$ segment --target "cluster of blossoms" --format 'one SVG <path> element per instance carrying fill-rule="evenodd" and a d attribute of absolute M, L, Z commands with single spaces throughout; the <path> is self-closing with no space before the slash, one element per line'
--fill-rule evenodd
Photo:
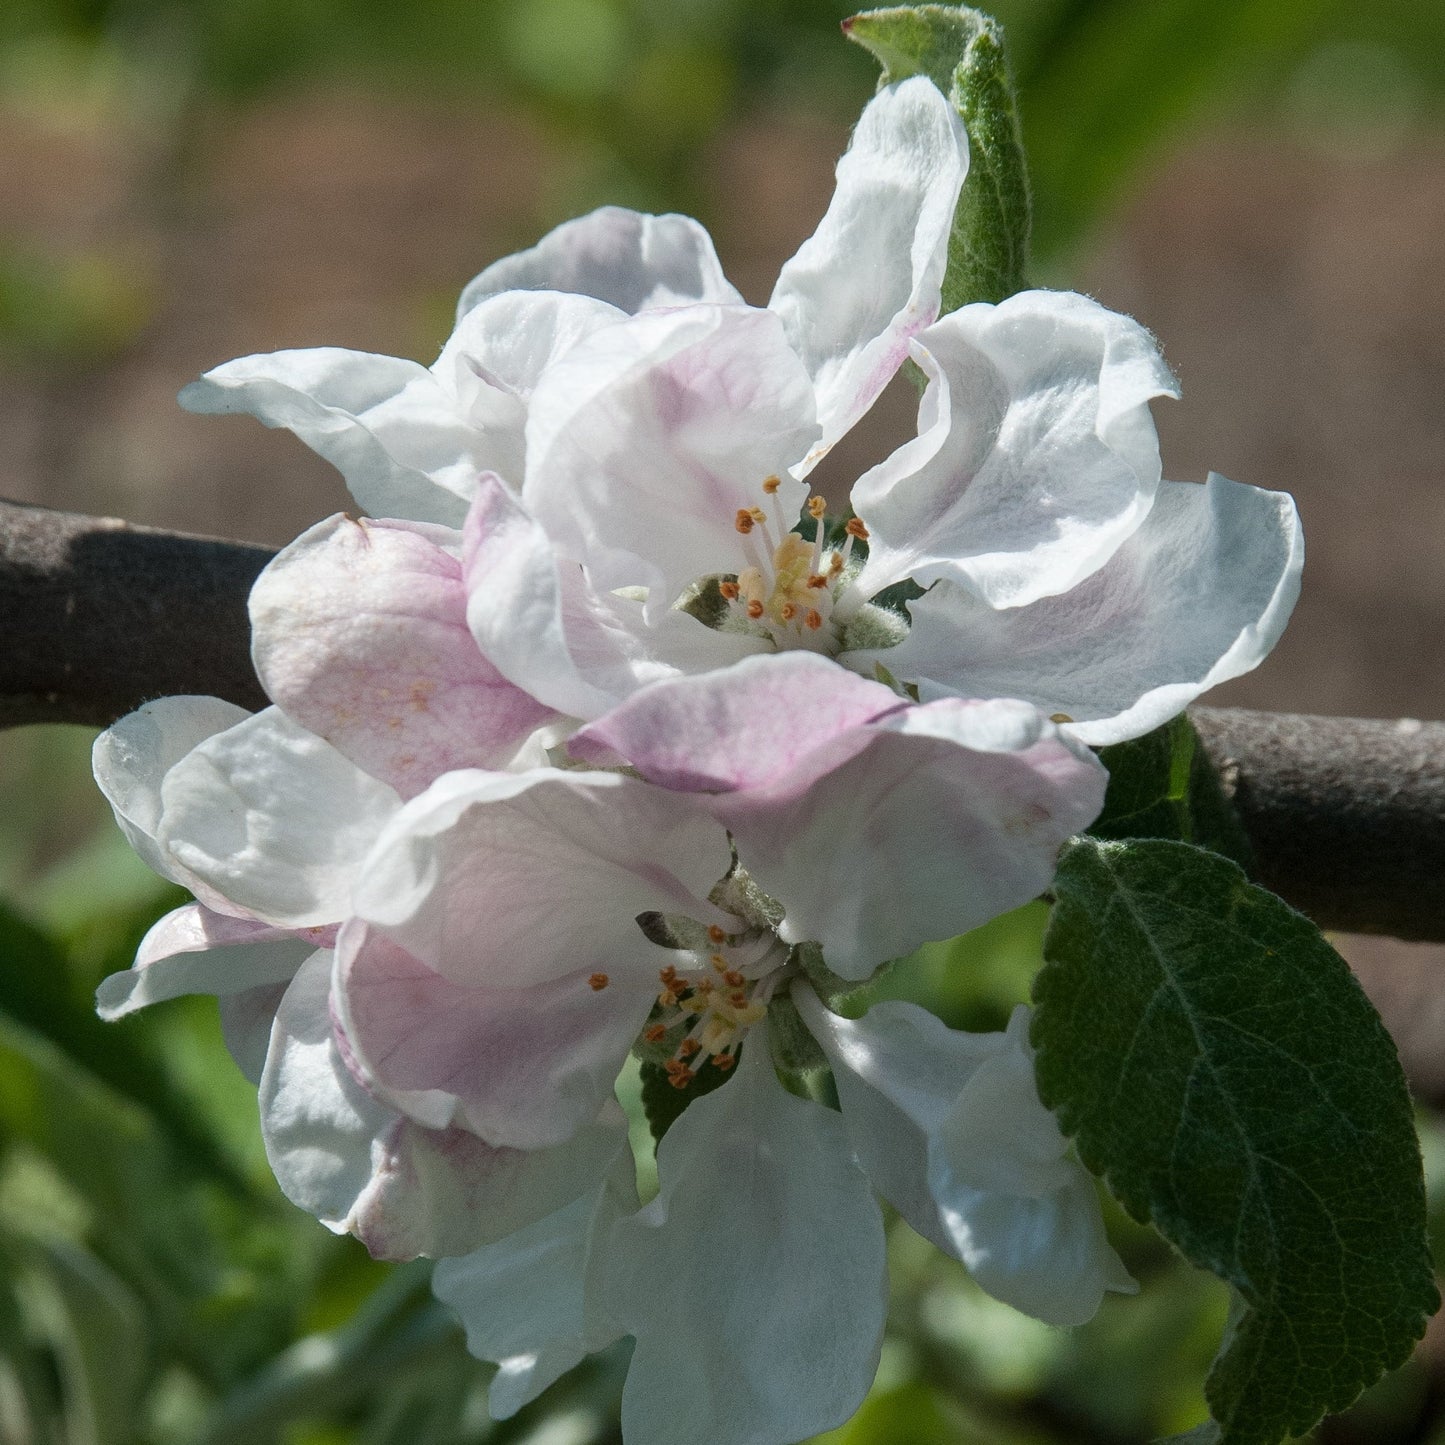
<path fill-rule="evenodd" d="M 258 1085 L 268 1157 L 289 1197 L 382 1258 L 437 1257 L 436 1291 L 460 1312 L 474 1353 L 499 1362 L 493 1412 L 512 1413 L 591 1350 L 634 1336 L 622 1426 L 631 1445 L 660 1445 L 701 1419 L 718 1442 L 790 1441 L 842 1422 L 870 1384 L 885 1321 L 884 1200 L 1000 1298 L 1054 1324 L 1080 1323 L 1129 1278 L 1105 1239 L 1095 1191 L 1036 1095 L 1024 1008 L 1001 1034 L 966 1035 L 899 1001 L 846 1017 L 838 1000 L 890 960 L 976 926 L 1046 890 L 1060 845 L 1097 815 L 1107 779 L 1089 747 L 1137 736 L 1264 657 L 1298 590 L 1300 535 L 1290 499 L 1213 477 L 1204 485 L 1163 482 L 1148 402 L 1175 386 L 1146 331 L 1080 295 L 1036 291 L 938 316 L 948 234 L 967 163 L 967 137 L 933 84 L 916 78 L 884 91 L 864 111 L 819 230 L 784 268 L 767 308 L 744 305 L 696 222 L 606 208 L 487 269 L 465 289 L 455 331 L 434 366 L 331 349 L 259 355 L 224 364 L 182 394 L 194 411 L 244 411 L 291 430 L 340 469 L 369 520 L 324 520 L 277 556 L 251 594 L 254 664 L 273 705 L 254 716 L 211 698 L 161 698 L 101 735 L 95 771 L 134 847 L 197 899 L 155 925 L 132 968 L 101 986 L 107 1017 L 185 992 L 215 992 L 231 1052 Z M 910 356 L 926 378 L 917 436 L 858 480 L 841 526 L 806 477 Z M 633 1052 L 692 1100 L 659 1143 L 656 1196 L 643 1201 L 615 1085 Z"/>

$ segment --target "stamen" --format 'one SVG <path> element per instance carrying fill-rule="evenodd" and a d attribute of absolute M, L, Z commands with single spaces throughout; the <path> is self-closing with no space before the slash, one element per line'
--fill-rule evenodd
<path fill-rule="evenodd" d="M 724 942 L 727 936 L 725 931 L 717 924 L 708 925 L 707 933 L 710 941 L 716 944 L 720 944 Z"/>
<path fill-rule="evenodd" d="M 669 1084 L 676 1089 L 681 1090 L 686 1089 L 693 1081 L 696 1076 L 693 1071 L 680 1063 L 674 1068 L 672 1061 L 667 1066 Z"/>
<path fill-rule="evenodd" d="M 740 587 L 736 581 L 724 581 L 719 584 L 719 591 L 723 598 L 729 602 L 738 600 L 740 594 Z"/>
<path fill-rule="evenodd" d="M 736 1062 L 736 1057 L 730 1053 L 721 1053 L 714 1056 L 712 1061 L 715 1068 L 725 1072 L 733 1068 Z"/>
<path fill-rule="evenodd" d="M 735 516 L 735 527 L 738 533 L 746 535 L 752 531 L 755 525 L 755 520 L 750 509 L 739 509 Z"/>
<path fill-rule="evenodd" d="M 784 603 L 780 609 L 780 616 L 783 622 L 792 622 L 798 611 L 797 605 L 790 601 Z"/>
<path fill-rule="evenodd" d="M 827 507 L 826 501 L 822 496 L 814 495 L 809 497 L 806 506 L 808 513 L 815 520 L 820 522 L 825 518 Z"/>
<path fill-rule="evenodd" d="M 829 570 L 834 577 L 843 570 L 845 565 L 845 560 L 842 554 L 838 552 L 833 552 L 830 557 Z"/>
<path fill-rule="evenodd" d="M 696 1037 L 685 1037 L 679 1045 L 678 1051 L 683 1059 L 690 1059 L 699 1052 L 701 1045 Z"/>
<path fill-rule="evenodd" d="M 710 958 L 710 962 L 715 969 L 720 973 L 726 973 L 728 969 L 727 961 L 721 953 L 714 953 Z"/>
<path fill-rule="evenodd" d="M 828 586 L 829 578 L 825 575 L 816 572 L 808 577 L 806 584 L 808 588 L 816 590 L 824 588 Z"/>
<path fill-rule="evenodd" d="M 747 604 L 747 614 L 750 619 L 757 620 L 763 616 L 765 611 L 763 603 L 761 601 L 754 599 Z"/>
<path fill-rule="evenodd" d="M 593 991 L 600 991 L 608 986 L 610 980 L 609 975 L 603 972 L 595 972 L 589 976 L 589 984 Z"/>
<path fill-rule="evenodd" d="M 654 1044 L 662 1041 L 666 1034 L 667 1030 L 665 1025 L 658 1023 L 647 1026 L 643 1032 L 643 1038 L 646 1042 Z"/>
<path fill-rule="evenodd" d="M 1075 720 L 1069 715 L 1063 712 L 1060 712 L 1050 715 L 1050 721 L 1058 725 L 1071 723 Z"/>
<path fill-rule="evenodd" d="M 728 970 L 723 974 L 724 981 L 730 988 L 737 989 L 742 987 L 746 981 L 743 974 L 735 970 Z"/>
<path fill-rule="evenodd" d="M 770 475 L 762 482 L 762 489 L 765 494 L 771 495 L 776 494 L 781 484 L 781 478 L 776 475 Z"/>
<path fill-rule="evenodd" d="M 815 631 L 821 629 L 823 622 L 823 618 L 820 612 L 816 609 L 809 609 L 805 617 L 805 623 L 808 628 Z"/>
<path fill-rule="evenodd" d="M 866 526 L 857 516 L 849 519 L 845 526 L 845 532 L 850 536 L 866 542 L 870 535 Z"/>

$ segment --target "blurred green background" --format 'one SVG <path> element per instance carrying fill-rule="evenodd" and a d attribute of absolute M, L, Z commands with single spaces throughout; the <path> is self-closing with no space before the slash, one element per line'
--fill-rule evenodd
<path fill-rule="evenodd" d="M 872 63 L 837 32 L 849 6 L 814 0 L 196 0 L 8 0 L 0 9 L 0 491 L 24 499 L 278 543 L 347 501 L 333 475 L 288 438 L 176 412 L 173 392 L 201 368 L 247 350 L 331 343 L 430 357 L 447 333 L 452 297 L 472 272 L 567 216 L 604 201 L 696 213 L 714 230 L 726 268 L 754 301 L 826 205 L 832 163 L 873 83 Z M 1171 475 L 1201 476 L 1206 465 L 1298 494 L 1311 541 L 1306 603 L 1276 663 L 1229 695 L 1251 705 L 1336 712 L 1445 714 L 1445 487 L 1445 6 L 1413 0 L 1012 0 L 999 4 L 1018 74 L 1036 194 L 1036 277 L 1083 287 L 1155 325 L 1186 383 L 1186 408 L 1160 415 Z M 485 1441 L 567 1445 L 612 1441 L 625 1354 L 600 1357 L 507 1425 L 486 1422 L 484 1367 L 468 1360 L 416 1268 L 385 1270 L 280 1199 L 260 1153 L 253 1092 L 225 1057 L 209 1000 L 183 1001 L 113 1026 L 94 1020 L 91 992 L 175 897 L 130 857 L 88 781 L 89 733 L 56 727 L 0 734 L 0 1442 L 42 1445 L 321 1445 Z M 901 1226 L 894 1230 L 894 1324 L 873 1396 L 837 1443 L 1136 1442 L 1193 1425 L 1227 1303 L 1220 1288 L 1118 1217 L 1114 1234 L 1144 1288 L 1078 1332 L 1052 1331 L 991 1302 Z M 966 1027 L 999 1027 L 1036 965 L 1041 916 L 1032 909 L 897 968 L 888 984 Z M 1445 1099 L 1438 959 L 1355 941 L 1346 947 L 1396 1028 L 1423 1101 Z M 1445 1343 L 1432 1334 L 1412 1363 L 1319 1435 L 1326 1441 L 1445 1441 Z M 834 463 L 837 485 L 907 431 L 911 402 L 905 392 Z M 1445 1185 L 1445 1138 L 1432 1111 L 1421 1116 L 1432 1185 Z"/>

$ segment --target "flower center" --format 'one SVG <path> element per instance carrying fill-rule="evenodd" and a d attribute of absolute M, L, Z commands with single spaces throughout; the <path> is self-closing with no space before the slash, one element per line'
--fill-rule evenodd
<path fill-rule="evenodd" d="M 706 930 L 712 950 L 697 969 L 681 969 L 673 963 L 659 971 L 661 987 L 641 1039 L 654 1057 L 666 1050 L 662 1063 L 672 1087 L 685 1090 L 708 1064 L 725 1073 L 736 1064 L 738 1047 L 748 1030 L 766 1015 L 769 1000 L 791 969 L 789 949 L 770 930 L 761 941 L 755 928 L 742 927 L 740 933 L 730 934 L 715 924 Z"/>
<path fill-rule="evenodd" d="M 844 627 L 860 601 L 852 584 L 858 570 L 852 556 L 855 539 L 867 541 L 867 529 L 858 518 L 849 519 L 841 548 L 824 547 L 826 502 L 818 495 L 810 496 L 805 508 L 816 524 L 812 542 L 788 527 L 777 500 L 780 479 L 772 475 L 762 483 L 762 493 L 770 505 L 739 509 L 734 517 L 745 564 L 732 579 L 723 580 L 718 587 L 728 607 L 727 624 L 737 629 L 768 637 L 778 649 L 801 648 L 832 654 L 840 651 Z"/>

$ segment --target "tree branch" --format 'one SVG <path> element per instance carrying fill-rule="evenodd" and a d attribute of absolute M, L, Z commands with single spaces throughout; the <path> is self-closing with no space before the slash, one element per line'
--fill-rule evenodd
<path fill-rule="evenodd" d="M 246 599 L 253 579 L 274 553 L 263 547 L 180 534 L 0 501 L 0 604 L 9 629 L 0 665 L 0 727 L 35 722 L 108 724 L 150 698 L 177 693 L 211 693 L 253 710 L 267 704 L 250 664 Z M 1445 942 L 1445 724 L 1328 718 L 1197 707 L 1190 713 L 1233 798 L 1256 851 L 1259 879 L 1325 927 Z"/>

